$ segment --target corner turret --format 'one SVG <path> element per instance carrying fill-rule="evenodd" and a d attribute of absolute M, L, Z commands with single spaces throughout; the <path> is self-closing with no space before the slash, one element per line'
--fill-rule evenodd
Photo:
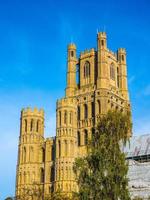
<path fill-rule="evenodd" d="M 68 68 L 67 71 L 67 81 L 66 94 L 67 98 L 68 96 L 72 96 L 74 92 L 74 91 L 76 88 L 76 66 L 77 62 L 76 53 L 76 45 L 71 43 L 71 44 L 68 45 L 68 53 L 67 68 Z"/>

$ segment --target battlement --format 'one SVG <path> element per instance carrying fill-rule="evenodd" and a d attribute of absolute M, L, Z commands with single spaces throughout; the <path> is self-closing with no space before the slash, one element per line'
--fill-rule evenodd
<path fill-rule="evenodd" d="M 88 56 L 92 56 L 95 55 L 95 49 L 93 48 L 89 49 L 85 49 L 87 50 L 81 52 L 80 55 L 80 57 L 81 59 Z"/>
<path fill-rule="evenodd" d="M 124 48 L 118 48 L 118 53 L 125 54 L 126 54 L 126 49 Z"/>
<path fill-rule="evenodd" d="M 98 38 L 106 38 L 107 37 L 106 32 L 98 32 L 97 36 L 98 34 Z"/>
<path fill-rule="evenodd" d="M 58 100 L 57 101 L 57 107 L 68 106 L 76 105 L 76 99 L 70 98 L 63 98 Z"/>
<path fill-rule="evenodd" d="M 117 58 L 117 54 L 118 53 L 114 52 L 113 51 L 108 49 L 108 54 L 116 58 Z"/>
<path fill-rule="evenodd" d="M 44 110 L 43 109 L 39 109 L 39 111 L 36 107 L 33 109 L 29 107 L 25 108 L 23 108 L 21 112 L 21 116 L 24 117 L 24 116 L 28 116 L 32 115 L 30 116 L 34 115 L 42 117 L 44 117 Z"/>
<path fill-rule="evenodd" d="M 53 144 L 55 140 L 55 137 L 49 137 L 45 139 L 45 142 L 48 143 Z"/>

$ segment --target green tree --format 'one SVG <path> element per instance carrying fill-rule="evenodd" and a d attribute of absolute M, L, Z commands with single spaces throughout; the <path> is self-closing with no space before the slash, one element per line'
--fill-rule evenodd
<path fill-rule="evenodd" d="M 113 111 L 109 111 L 105 116 L 101 117 L 96 131 L 92 138 L 92 139 L 87 148 L 88 152 L 87 156 L 83 158 L 77 158 L 75 162 L 74 168 L 77 178 L 79 188 L 79 192 L 75 195 L 81 200 L 90 200 L 88 199 L 97 200 L 130 200 L 130 197 L 128 189 L 128 180 L 127 176 L 128 168 L 128 164 L 125 160 L 125 154 L 121 151 L 120 144 L 121 142 L 124 146 L 128 140 L 128 136 L 131 132 L 132 128 L 131 118 L 130 113 L 124 113 Z"/>

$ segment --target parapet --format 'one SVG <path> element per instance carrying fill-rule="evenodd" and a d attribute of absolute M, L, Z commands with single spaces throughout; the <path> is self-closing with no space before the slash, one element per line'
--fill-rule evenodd
<path fill-rule="evenodd" d="M 118 53 L 122 54 L 126 54 L 126 49 L 124 48 L 119 48 L 118 51 Z"/>
<path fill-rule="evenodd" d="M 60 107 L 65 107 L 63 106 L 67 107 L 76 105 L 76 99 L 72 98 L 64 98 L 57 100 L 57 108 Z"/>
<path fill-rule="evenodd" d="M 80 55 L 81 60 L 82 58 L 90 56 L 94 56 L 95 54 L 95 49 L 93 48 L 89 49 L 85 49 L 87 50 L 81 52 Z"/>
<path fill-rule="evenodd" d="M 98 38 L 105 38 L 106 40 L 107 37 L 106 32 L 98 32 L 97 34 Z"/>
<path fill-rule="evenodd" d="M 115 57 L 116 60 L 117 56 L 116 52 L 110 51 L 112 50 L 106 49 L 108 50 L 108 54 L 114 57 Z"/>
<path fill-rule="evenodd" d="M 49 137 L 45 139 L 45 142 L 50 144 L 53 145 L 55 141 L 55 137 Z"/>
<path fill-rule="evenodd" d="M 39 109 L 39 111 L 36 107 L 33 109 L 29 107 L 25 108 L 23 108 L 21 112 L 21 116 L 23 117 L 28 116 L 32 116 L 35 115 L 33 116 L 43 117 L 44 119 L 44 110 L 43 109 Z"/>

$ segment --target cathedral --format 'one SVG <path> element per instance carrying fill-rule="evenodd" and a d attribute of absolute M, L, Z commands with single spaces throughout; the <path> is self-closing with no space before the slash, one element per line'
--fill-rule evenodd
<path fill-rule="evenodd" d="M 18 157 L 16 181 L 16 196 L 22 194 L 24 188 L 31 188 L 35 183 L 42 189 L 44 195 L 50 195 L 55 191 L 60 190 L 68 194 L 77 190 L 77 186 L 73 170 L 74 158 L 86 155 L 88 141 L 94 132 L 100 117 L 105 114 L 111 109 L 118 110 L 122 112 L 130 109 L 130 105 L 127 82 L 126 50 L 123 48 L 119 48 L 115 53 L 108 49 L 107 44 L 107 36 L 105 32 L 97 32 L 97 47 L 81 52 L 79 57 L 77 58 L 76 45 L 72 43 L 68 45 L 67 54 L 67 81 L 66 85 L 65 96 L 57 101 L 56 110 L 56 136 L 51 138 L 44 138 L 44 111 L 42 110 L 28 108 L 21 110 L 20 127 L 20 133 L 18 149 Z"/>

